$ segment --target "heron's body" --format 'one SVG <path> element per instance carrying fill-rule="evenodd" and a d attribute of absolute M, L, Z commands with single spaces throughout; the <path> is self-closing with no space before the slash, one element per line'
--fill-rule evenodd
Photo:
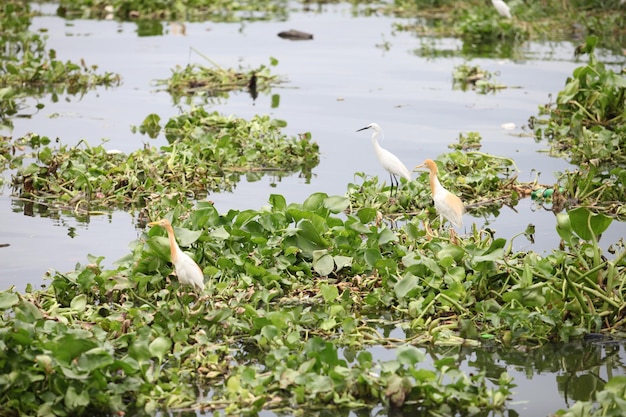
<path fill-rule="evenodd" d="M 204 275 L 201 269 L 193 259 L 181 250 L 176 241 L 174 232 L 170 222 L 166 219 L 162 219 L 158 221 L 149 223 L 150 226 L 158 225 L 162 227 L 167 231 L 169 240 L 170 248 L 171 260 L 174 266 L 179 282 L 184 285 L 189 285 L 201 292 L 204 291 Z"/>
<path fill-rule="evenodd" d="M 502 0 L 491 0 L 492 4 L 500 15 L 506 18 L 511 19 L 512 17 L 509 6 Z"/>
<path fill-rule="evenodd" d="M 367 129 L 373 129 L 371 140 L 377 159 L 386 171 L 390 174 L 391 186 L 391 191 L 393 191 L 394 181 L 395 180 L 396 189 L 399 184 L 396 174 L 408 180 L 411 180 L 411 173 L 406 166 L 402 163 L 398 157 L 389 151 L 381 147 L 378 141 L 378 137 L 383 137 L 383 132 L 379 125 L 375 123 L 372 123 L 367 126 L 356 131 L 358 132 Z"/>
<path fill-rule="evenodd" d="M 442 221 L 444 217 L 455 226 L 460 228 L 463 224 L 462 217 L 465 211 L 464 206 L 460 198 L 453 194 L 442 186 L 438 178 L 438 169 L 436 164 L 432 159 L 428 159 L 422 164 L 415 167 L 418 168 L 425 166 L 429 169 L 429 181 L 435 207 L 440 216 Z"/>

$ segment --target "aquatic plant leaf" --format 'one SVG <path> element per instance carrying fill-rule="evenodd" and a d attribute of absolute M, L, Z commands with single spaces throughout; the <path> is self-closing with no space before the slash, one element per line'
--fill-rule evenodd
<path fill-rule="evenodd" d="M 578 236 L 585 240 L 591 240 L 594 236 L 598 236 L 608 228 L 612 222 L 612 218 L 600 213 L 594 214 L 588 209 L 584 207 L 580 207 L 568 212 L 572 229 Z"/>
<path fill-rule="evenodd" d="M 328 303 L 334 302 L 339 296 L 339 293 L 337 287 L 333 285 L 323 284 L 322 284 L 320 288 L 320 291 L 323 297 L 325 302 Z"/>
<path fill-rule="evenodd" d="M 335 264 L 332 255 L 328 254 L 326 250 L 314 250 L 313 253 L 313 267 L 316 272 L 321 276 L 327 276 L 333 272 Z"/>
<path fill-rule="evenodd" d="M 419 278 L 411 273 L 407 273 L 407 274 L 395 284 L 394 289 L 396 296 L 400 299 L 406 297 L 408 293 L 417 288 L 419 282 Z"/>
<path fill-rule="evenodd" d="M 170 339 L 163 336 L 159 336 L 150 343 L 148 348 L 151 355 L 158 358 L 161 363 L 165 356 L 170 350 L 172 345 L 172 341 Z"/>
<path fill-rule="evenodd" d="M 19 300 L 18 296 L 10 290 L 0 291 L 0 308 L 1 310 L 5 310 L 10 308 L 17 304 Z"/>
<path fill-rule="evenodd" d="M 397 360 L 402 364 L 413 368 L 416 364 L 423 362 L 426 357 L 426 353 L 422 350 L 415 347 L 411 345 L 405 345 L 398 348 L 396 354 Z"/>

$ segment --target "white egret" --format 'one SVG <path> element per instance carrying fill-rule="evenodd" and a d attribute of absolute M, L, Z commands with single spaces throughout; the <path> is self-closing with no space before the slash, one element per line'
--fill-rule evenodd
<path fill-rule="evenodd" d="M 435 207 L 440 216 L 441 223 L 443 223 L 443 217 L 449 221 L 455 226 L 460 228 L 463 224 L 462 217 L 465 211 L 465 208 L 460 198 L 453 194 L 442 186 L 437 176 L 438 170 L 436 163 L 430 159 L 426 159 L 423 164 L 416 166 L 415 169 L 426 167 L 430 170 L 429 176 L 430 186 Z"/>
<path fill-rule="evenodd" d="M 491 0 L 492 4 L 500 15 L 506 18 L 511 19 L 512 17 L 509 6 L 502 0 Z"/>
<path fill-rule="evenodd" d="M 380 126 L 374 122 L 365 127 L 357 130 L 357 132 L 368 129 L 373 129 L 371 140 L 378 160 L 385 170 L 390 173 L 391 185 L 391 195 L 393 195 L 394 180 L 395 180 L 396 192 L 399 185 L 399 181 L 396 175 L 399 175 L 410 181 L 411 179 L 411 173 L 405 165 L 400 160 L 397 156 L 380 146 L 378 142 L 378 137 L 381 136 L 381 141 L 384 135 Z"/>
<path fill-rule="evenodd" d="M 204 291 L 204 275 L 201 269 L 193 259 L 181 250 L 176 241 L 174 232 L 170 222 L 166 219 L 162 219 L 157 221 L 148 223 L 149 226 L 161 226 L 167 231 L 170 245 L 171 260 L 174 266 L 179 282 L 184 285 L 189 285 L 201 292 Z"/>

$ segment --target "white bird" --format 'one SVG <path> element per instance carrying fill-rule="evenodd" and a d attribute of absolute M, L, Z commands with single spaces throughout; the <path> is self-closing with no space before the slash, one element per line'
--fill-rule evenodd
<path fill-rule="evenodd" d="M 455 226 L 460 228 L 463 224 L 462 217 L 465 211 L 465 208 L 460 198 L 453 194 L 442 186 L 437 176 L 438 172 L 438 168 L 434 161 L 430 159 L 426 159 L 423 164 L 416 166 L 415 169 L 421 168 L 425 166 L 429 169 L 429 181 L 435 207 L 440 216 L 441 223 L 443 223 L 443 218 L 447 219 Z"/>
<path fill-rule="evenodd" d="M 171 260 L 174 266 L 179 282 L 184 285 L 189 285 L 196 289 L 200 290 L 200 292 L 204 291 L 204 275 L 201 269 L 193 259 L 181 250 L 176 241 L 173 229 L 168 219 L 162 219 L 157 221 L 148 223 L 149 226 L 161 226 L 167 231 L 170 245 Z"/>
<path fill-rule="evenodd" d="M 397 156 L 380 146 L 377 139 L 380 134 L 381 140 L 384 135 L 380 126 L 374 122 L 365 127 L 357 130 L 357 132 L 368 129 L 373 129 L 371 140 L 378 160 L 385 170 L 389 172 L 391 181 L 391 195 L 393 195 L 394 180 L 395 180 L 396 192 L 399 185 L 399 181 L 396 175 L 399 175 L 410 181 L 411 179 L 411 173 L 405 165 L 400 160 Z"/>
<path fill-rule="evenodd" d="M 509 6 L 502 0 L 491 0 L 492 3 L 495 8 L 500 15 L 506 18 L 511 19 L 512 16 L 510 10 Z"/>

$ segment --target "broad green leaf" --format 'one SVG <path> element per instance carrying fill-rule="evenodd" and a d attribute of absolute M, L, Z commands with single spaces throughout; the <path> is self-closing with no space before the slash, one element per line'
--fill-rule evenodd
<path fill-rule="evenodd" d="M 83 370 L 90 372 L 97 369 L 113 364 L 114 359 L 111 353 L 102 347 L 96 347 L 85 352 L 79 357 L 78 362 L 78 367 Z"/>
<path fill-rule="evenodd" d="M 334 269 L 334 261 L 332 256 L 327 253 L 324 249 L 323 251 L 313 251 L 313 267 L 316 272 L 321 276 L 325 277 L 332 273 Z"/>
<path fill-rule="evenodd" d="M 607 229 L 612 222 L 613 219 L 601 213 L 597 214 L 592 214 L 590 210 L 584 207 L 579 207 L 568 212 L 572 228 L 575 233 L 583 239 L 588 241 L 592 239 L 595 234 L 596 238 Z"/>
<path fill-rule="evenodd" d="M 69 410 L 75 410 L 84 407 L 88 406 L 90 403 L 89 391 L 84 390 L 79 393 L 73 385 L 70 385 L 65 394 L 63 399 L 65 406 Z"/>
<path fill-rule="evenodd" d="M 71 310 L 75 312 L 81 312 L 85 310 L 87 303 L 87 296 L 83 294 L 80 294 L 72 299 L 70 306 Z"/>
<path fill-rule="evenodd" d="M 333 285 L 323 284 L 320 287 L 320 291 L 325 302 L 328 303 L 334 302 L 339 296 L 339 293 L 337 287 Z"/>
<path fill-rule="evenodd" d="M 8 291 L 3 291 L 1 292 L 0 293 L 0 308 L 1 310 L 5 310 L 10 308 L 17 304 L 19 301 L 17 294 L 12 293 Z"/>
<path fill-rule="evenodd" d="M 170 351 L 172 344 L 171 340 L 163 336 L 159 336 L 152 341 L 149 346 L 149 351 L 151 355 L 158 358 L 161 363 L 166 354 Z"/>
<path fill-rule="evenodd" d="M 349 198 L 341 196 L 332 196 L 324 199 L 324 205 L 330 212 L 335 213 L 340 213 L 344 211 L 350 204 Z"/>
<path fill-rule="evenodd" d="M 320 208 L 324 206 L 324 201 L 329 197 L 324 193 L 319 192 L 310 195 L 303 203 L 302 206 L 303 210 L 315 212 Z"/>
<path fill-rule="evenodd" d="M 277 194 L 271 194 L 269 198 L 269 201 L 274 210 L 280 212 L 285 211 L 285 210 L 287 206 L 286 200 L 284 196 Z"/>
<path fill-rule="evenodd" d="M 378 242 L 381 246 L 390 242 L 394 242 L 398 241 L 398 236 L 391 229 L 385 228 L 380 233 L 378 238 Z"/>
<path fill-rule="evenodd" d="M 411 273 L 407 273 L 402 279 L 395 284 L 394 289 L 397 298 L 400 299 L 404 298 L 409 292 L 417 287 L 419 283 L 419 278 Z"/>
<path fill-rule="evenodd" d="M 180 228 L 176 227 L 174 229 L 177 240 L 180 246 L 187 247 L 191 245 L 197 241 L 204 231 L 198 229 L 197 231 L 191 230 L 184 228 Z"/>
<path fill-rule="evenodd" d="M 336 266 L 336 270 L 339 271 L 345 267 L 350 267 L 352 264 L 353 258 L 351 257 L 337 255 L 333 257 Z"/>
<path fill-rule="evenodd" d="M 403 345 L 397 349 L 397 354 L 396 352 L 397 360 L 402 364 L 410 367 L 414 367 L 418 363 L 423 362 L 426 356 L 425 352 L 411 345 Z"/>

